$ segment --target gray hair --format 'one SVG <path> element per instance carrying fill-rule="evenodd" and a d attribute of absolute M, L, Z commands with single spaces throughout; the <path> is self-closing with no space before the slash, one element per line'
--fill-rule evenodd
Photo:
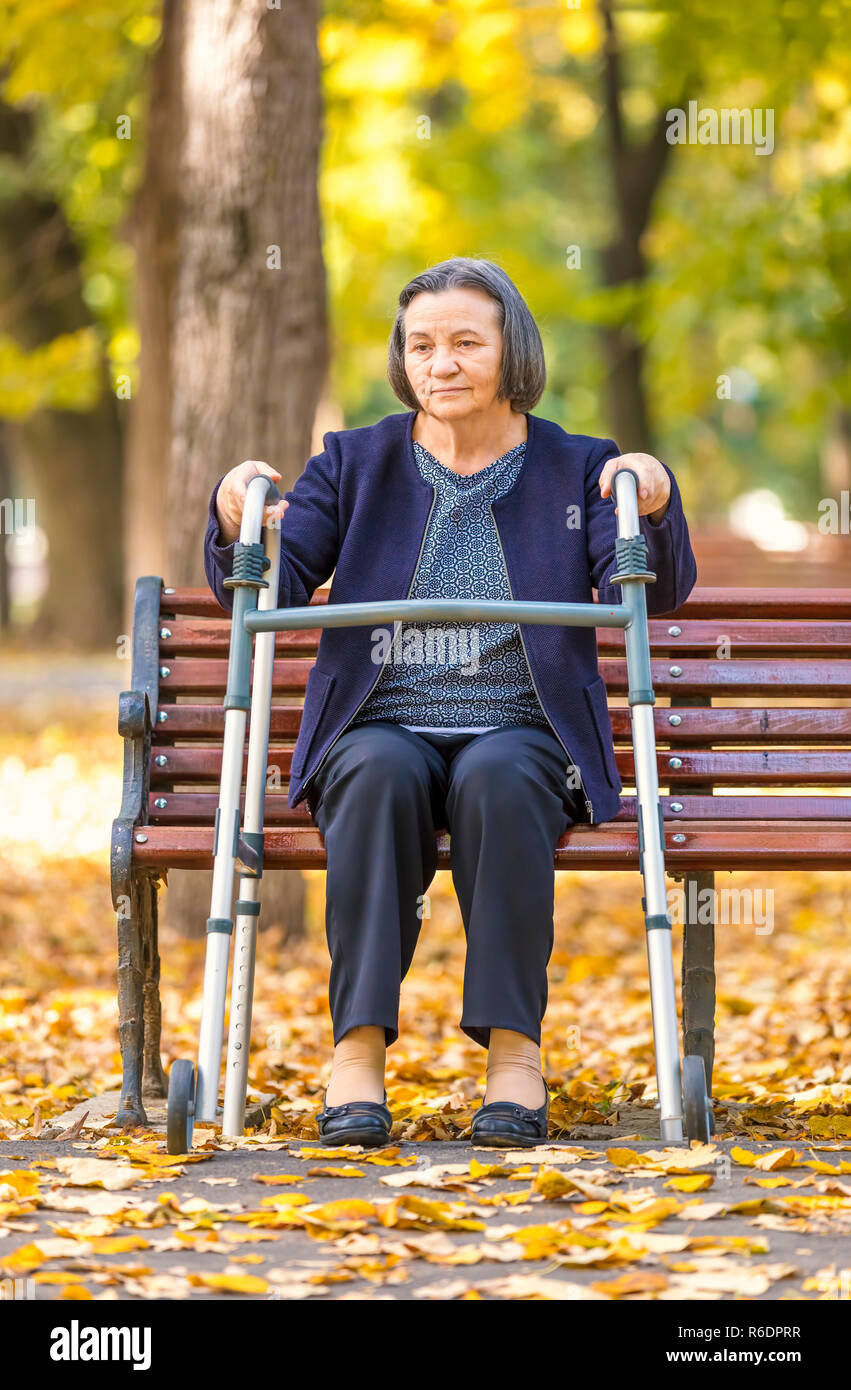
<path fill-rule="evenodd" d="M 436 293 L 459 287 L 480 289 L 498 304 L 502 341 L 501 369 L 498 398 L 510 400 L 513 410 L 520 412 L 531 411 L 543 394 L 546 381 L 546 371 L 543 347 L 538 327 L 523 297 L 506 273 L 493 262 L 482 259 L 455 257 L 431 267 L 410 280 L 399 295 L 399 306 L 390 338 L 388 358 L 388 378 L 395 394 L 409 408 L 419 411 L 420 405 L 405 370 L 405 312 L 410 301 L 419 293 Z"/>

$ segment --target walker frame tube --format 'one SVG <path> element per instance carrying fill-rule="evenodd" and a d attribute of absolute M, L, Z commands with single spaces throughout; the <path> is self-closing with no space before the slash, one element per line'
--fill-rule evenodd
<path fill-rule="evenodd" d="M 645 892 L 642 904 L 644 908 L 661 1139 L 679 1143 L 683 1137 L 682 1087 L 672 945 L 672 926 L 666 903 L 663 811 L 659 798 L 651 668 L 645 580 L 623 578 L 622 589 L 625 604 L 633 616 L 625 631 L 630 717 L 635 766 L 639 837 L 639 857 Z M 631 470 L 617 470 L 614 479 L 619 537 L 623 542 L 640 534 L 637 500 L 638 479 Z M 620 479 L 628 471 L 636 482 L 634 486 Z"/>
<path fill-rule="evenodd" d="M 248 1066 L 262 862 L 262 855 L 258 873 L 240 875 L 235 910 L 235 936 L 222 1131 L 225 1136 L 238 1137 L 243 1134 L 248 1075 Z M 258 634 L 255 644 L 245 795 L 244 828 L 246 838 L 259 836 L 262 843 L 276 633 L 272 631 Z M 278 596 L 280 547 L 280 521 L 265 529 L 265 549 L 269 562 L 268 587 L 259 593 L 258 611 L 276 607 Z"/>
<path fill-rule="evenodd" d="M 257 588 L 249 585 L 235 588 L 230 639 L 222 767 L 214 843 L 214 860 L 210 915 L 207 922 L 207 938 L 194 1115 L 195 1123 L 216 1123 L 227 984 L 234 874 L 239 850 L 240 806 L 252 641 L 244 620 L 257 604 Z M 271 479 L 262 477 L 262 488 L 255 477 L 247 488 L 239 539 L 241 546 L 257 545 L 260 540 L 265 498 Z"/>
<path fill-rule="evenodd" d="M 492 600 L 401 600 L 277 609 L 280 523 L 265 528 L 265 548 L 272 580 L 257 601 L 256 589 L 236 589 L 229 656 L 228 692 L 248 682 L 252 638 L 256 638 L 244 829 L 259 836 L 262 861 L 262 829 L 276 632 L 409 621 L 510 622 L 624 629 L 638 812 L 639 857 L 645 892 L 643 900 L 662 1140 L 679 1143 L 683 1138 L 681 1075 L 671 933 L 665 888 L 664 827 L 658 785 L 648 623 L 645 584 L 656 579 L 646 568 L 646 550 L 639 526 L 637 473 L 625 466 L 614 473 L 612 490 L 617 507 L 618 572 L 607 581 L 621 584 L 623 600 L 620 604 L 571 604 Z M 239 850 L 239 805 L 247 703 L 230 709 L 226 697 L 225 736 L 214 861 L 214 873 L 199 1051 L 196 1120 L 214 1122 L 221 1056 L 233 881 Z M 261 862 L 259 872 L 240 877 L 223 1132 L 231 1136 L 243 1133 Z M 269 478 L 258 476 L 249 483 L 239 541 L 251 545 L 259 540 L 266 490 L 273 486 Z"/>

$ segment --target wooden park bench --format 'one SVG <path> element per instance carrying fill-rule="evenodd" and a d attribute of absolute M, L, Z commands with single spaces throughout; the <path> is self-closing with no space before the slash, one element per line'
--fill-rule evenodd
<path fill-rule="evenodd" d="M 696 589 L 676 614 L 650 620 L 655 731 L 668 874 L 683 885 L 683 1051 L 702 1054 L 710 1087 L 714 1054 L 715 927 L 705 910 L 718 871 L 847 868 L 851 847 L 851 775 L 851 589 Z M 120 696 L 119 731 L 125 739 L 123 802 L 112 831 L 112 893 L 118 915 L 119 1003 L 123 1082 L 118 1124 L 145 1124 L 143 1098 L 163 1100 L 168 1090 L 161 1064 L 156 882 L 169 868 L 210 869 L 221 755 L 230 617 L 207 590 L 164 588 L 160 579 L 147 577 L 136 584 L 131 690 Z M 278 633 L 268 762 L 286 781 L 308 673 L 315 657 L 320 631 Z M 576 825 L 561 839 L 555 857 L 556 869 L 640 870 L 635 796 L 624 795 L 616 819 L 598 826 Z M 304 804 L 290 811 L 284 789 L 266 792 L 264 866 L 283 869 L 324 868 L 324 846 Z M 598 628 L 600 666 L 609 698 L 617 766 L 625 789 L 635 784 L 622 630 Z M 449 839 L 440 835 L 439 866 L 449 868 Z M 313 603 L 327 602 L 327 593 L 317 590 Z"/>

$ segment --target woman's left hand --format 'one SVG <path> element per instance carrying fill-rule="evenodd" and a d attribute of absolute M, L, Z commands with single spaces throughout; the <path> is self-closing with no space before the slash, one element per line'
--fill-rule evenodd
<path fill-rule="evenodd" d="M 639 515 L 648 515 L 655 524 L 664 518 L 671 490 L 670 479 L 660 461 L 647 453 L 627 453 L 607 461 L 600 475 L 599 484 L 602 497 L 611 496 L 614 473 L 624 467 L 632 468 L 639 478 L 637 502 Z"/>

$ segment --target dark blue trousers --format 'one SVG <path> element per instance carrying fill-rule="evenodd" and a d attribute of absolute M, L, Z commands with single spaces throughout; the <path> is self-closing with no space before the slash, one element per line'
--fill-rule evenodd
<path fill-rule="evenodd" d="M 436 832 L 447 828 L 451 838 L 451 868 L 467 941 L 461 1030 L 487 1048 L 492 1027 L 518 1031 L 539 1043 L 548 994 L 547 968 L 553 946 L 554 852 L 559 837 L 579 818 L 579 794 L 570 784 L 571 765 L 558 739 L 547 728 L 513 725 L 481 734 L 414 733 L 393 722 L 375 721 L 349 727 L 333 746 L 307 794 L 308 807 L 324 839 L 327 859 L 326 931 L 331 960 L 329 999 L 335 1045 L 355 1025 L 384 1026 L 388 1046 L 397 1039 L 400 985 L 411 965 L 424 913 L 424 897 L 437 869 Z"/>

